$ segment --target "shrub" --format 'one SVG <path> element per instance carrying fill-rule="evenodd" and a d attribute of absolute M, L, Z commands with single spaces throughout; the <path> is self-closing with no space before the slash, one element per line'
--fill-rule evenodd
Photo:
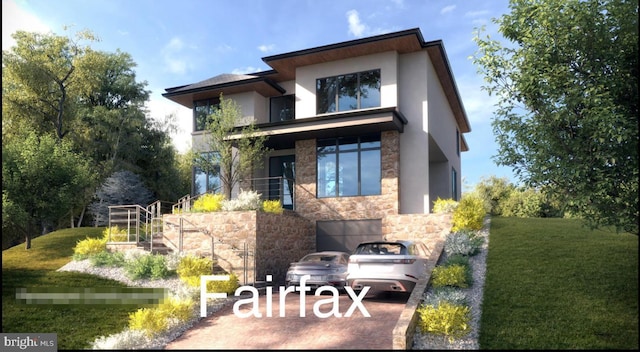
<path fill-rule="evenodd" d="M 212 260 L 208 258 L 200 258 L 193 256 L 186 256 L 181 259 L 176 271 L 181 281 L 185 282 L 188 286 L 199 287 L 200 285 L 200 276 L 205 275 L 210 275 L 212 272 Z"/>
<path fill-rule="evenodd" d="M 222 210 L 227 211 L 257 210 L 261 209 L 262 205 L 261 195 L 255 191 L 241 191 L 238 195 L 236 199 L 226 200 L 222 201 Z"/>
<path fill-rule="evenodd" d="M 453 222 L 452 231 L 456 232 L 460 230 L 480 230 L 482 227 L 484 218 L 487 212 L 484 203 L 483 199 L 476 195 L 472 194 L 468 194 L 463 196 L 453 214 Z"/>
<path fill-rule="evenodd" d="M 225 197 L 223 194 L 209 194 L 209 193 L 199 197 L 194 203 L 191 209 L 192 212 L 214 212 L 222 210 L 222 204 L 224 203 Z"/>
<path fill-rule="evenodd" d="M 169 313 L 168 311 L 155 308 L 141 308 L 129 315 L 129 328 L 132 330 L 139 330 L 144 331 L 147 336 L 150 337 L 154 336 L 164 331 L 168 328 L 168 321 Z"/>
<path fill-rule="evenodd" d="M 468 256 L 460 254 L 454 254 L 449 256 L 448 257 L 447 255 L 446 260 L 443 264 L 443 266 L 460 265 L 464 266 L 468 266 L 470 265 Z"/>
<path fill-rule="evenodd" d="M 109 235 L 111 238 L 111 242 L 127 242 L 129 241 L 128 237 L 128 233 L 126 228 L 121 229 L 117 226 L 112 226 L 111 228 L 107 227 L 103 230 L 102 235 L 105 240 L 109 240 Z"/>
<path fill-rule="evenodd" d="M 183 322 L 189 320 L 194 313 L 194 309 L 195 303 L 192 299 L 188 299 L 175 297 L 169 297 L 156 308 L 163 311 L 162 316 L 166 316 L 169 318 L 174 318 L 178 320 Z"/>
<path fill-rule="evenodd" d="M 471 256 L 478 253 L 484 241 L 485 240 L 474 231 L 468 230 L 460 230 L 456 232 L 448 234 L 445 240 L 444 249 L 448 257 L 457 254 Z"/>
<path fill-rule="evenodd" d="M 442 302 L 447 302 L 456 305 L 468 305 L 466 294 L 462 290 L 452 287 L 446 286 L 435 288 L 430 292 L 423 294 L 423 299 L 425 304 L 429 304 L 434 306 L 438 306 Z"/>
<path fill-rule="evenodd" d="M 166 266 L 165 260 L 163 255 L 155 254 L 148 254 L 137 257 L 135 260 L 125 263 L 125 267 L 127 273 L 132 280 L 149 278 L 158 279 L 168 277 L 170 273 Z"/>
<path fill-rule="evenodd" d="M 73 258 L 76 260 L 80 260 L 85 259 L 92 255 L 102 252 L 106 251 L 106 239 L 102 238 L 91 238 L 87 237 L 86 239 L 78 241 L 74 249 L 74 253 Z"/>
<path fill-rule="evenodd" d="M 438 197 L 434 203 L 433 209 L 433 213 L 453 213 L 459 203 L 456 201 L 452 199 L 442 199 Z"/>
<path fill-rule="evenodd" d="M 432 272 L 431 281 L 433 287 L 440 287 L 447 286 L 463 288 L 469 287 L 470 283 L 470 271 L 468 266 L 457 264 L 444 266 L 436 266 Z"/>
<path fill-rule="evenodd" d="M 231 272 L 229 280 L 223 281 L 211 281 L 207 282 L 207 292 L 213 292 L 226 293 L 229 295 L 233 295 L 239 286 L 239 281 L 237 275 Z"/>
<path fill-rule="evenodd" d="M 103 266 L 112 267 L 121 267 L 125 265 L 125 255 L 121 252 L 116 252 L 112 253 L 107 251 L 104 251 L 93 255 L 89 258 L 93 266 L 100 267 L 105 267 Z"/>
<path fill-rule="evenodd" d="M 463 336 L 470 332 L 470 327 L 469 323 L 471 318 L 470 313 L 470 309 L 468 306 L 452 304 L 448 302 L 444 301 L 437 305 L 422 305 L 417 310 L 420 318 L 418 325 L 421 331 L 447 336 L 451 342 L 455 339 Z"/>
<path fill-rule="evenodd" d="M 262 208 L 264 212 L 270 213 L 279 214 L 283 213 L 283 210 L 282 205 L 280 200 L 265 200 L 262 204 Z"/>

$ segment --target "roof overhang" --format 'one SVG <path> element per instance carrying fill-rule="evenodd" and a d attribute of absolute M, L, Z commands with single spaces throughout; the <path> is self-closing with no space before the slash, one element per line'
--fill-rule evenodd
<path fill-rule="evenodd" d="M 391 33 L 302 50 L 263 58 L 262 60 L 278 72 L 276 76 L 278 80 L 291 80 L 295 78 L 296 67 L 299 67 L 389 51 L 395 51 L 401 54 L 420 51 L 426 49 L 429 56 L 434 66 L 435 70 L 460 129 L 461 133 L 471 132 L 471 128 L 458 91 L 443 44 L 441 40 L 425 42 L 419 28 Z"/>
<path fill-rule="evenodd" d="M 266 97 L 279 96 L 283 94 L 285 90 L 271 79 L 261 76 L 247 76 L 248 78 L 221 83 L 207 84 L 196 84 L 171 88 L 167 89 L 163 96 L 171 100 L 188 108 L 193 108 L 193 102 L 201 100 L 219 98 L 221 94 L 228 95 L 246 92 L 256 92 Z"/>
<path fill-rule="evenodd" d="M 395 107 L 360 110 L 322 115 L 306 118 L 256 125 L 259 130 L 258 135 L 268 135 L 267 146 L 276 149 L 282 149 L 293 148 L 296 140 L 330 138 L 346 136 L 357 134 L 364 134 L 392 130 L 403 132 L 404 126 L 408 121 Z M 228 135 L 228 139 L 240 139 L 243 135 L 238 130 L 238 133 Z"/>

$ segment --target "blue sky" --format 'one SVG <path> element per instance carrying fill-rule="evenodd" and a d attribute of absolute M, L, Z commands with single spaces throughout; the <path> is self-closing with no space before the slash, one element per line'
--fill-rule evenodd
<path fill-rule="evenodd" d="M 491 159 L 498 152 L 491 126 L 495 100 L 482 90 L 483 81 L 469 57 L 477 50 L 472 38 L 476 27 L 485 25 L 492 37 L 499 37 L 491 20 L 508 12 L 508 0 L 477 1 L 459 0 L 351 0 L 329 1 L 305 0 L 187 0 L 2 0 L 2 46 L 5 51 L 14 43 L 10 34 L 17 30 L 52 32 L 58 35 L 72 35 L 78 31 L 88 29 L 100 38 L 100 42 L 91 44 L 94 49 L 114 52 L 119 49 L 130 54 L 136 64 L 137 80 L 147 82 L 152 95 L 148 107 L 153 118 L 161 119 L 172 113 L 178 117 L 182 132 L 172 137 L 178 150 L 185 151 L 190 145 L 191 111 L 161 96 L 168 88 L 197 82 L 224 73 L 248 73 L 270 69 L 260 58 L 268 56 L 412 28 L 420 28 L 426 41 L 437 40 L 443 41 L 455 80 L 471 125 L 471 132 L 464 135 L 471 150 L 462 154 L 463 193 L 485 176 L 507 177 L 511 182 L 518 183 L 511 169 L 497 166 Z"/>

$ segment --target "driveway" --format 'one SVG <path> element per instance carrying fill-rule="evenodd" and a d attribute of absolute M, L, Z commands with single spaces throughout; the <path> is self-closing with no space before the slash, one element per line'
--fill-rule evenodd
<path fill-rule="evenodd" d="M 253 306 L 248 300 L 241 305 L 237 316 L 233 311 L 233 305 L 229 305 L 211 316 L 203 319 L 177 339 L 167 345 L 164 349 L 339 349 L 376 349 L 389 350 L 393 349 L 392 332 L 407 302 L 408 296 L 399 294 L 381 294 L 369 296 L 361 301 L 353 300 L 346 294 L 341 294 L 338 303 L 334 304 L 330 295 L 315 296 L 308 292 L 304 297 L 304 309 L 301 313 L 301 296 L 297 293 L 290 293 L 285 296 L 284 313 L 280 314 L 280 295 L 274 292 L 272 298 L 272 317 L 267 317 L 267 296 L 261 291 L 257 310 L 263 315 L 259 318 L 252 316 L 244 318 L 239 316 L 244 313 L 249 315 Z M 331 315 L 325 318 L 317 317 L 314 313 L 314 305 L 321 314 Z M 346 316 L 351 307 L 351 316 Z M 364 316 L 368 313 L 370 317 Z"/>

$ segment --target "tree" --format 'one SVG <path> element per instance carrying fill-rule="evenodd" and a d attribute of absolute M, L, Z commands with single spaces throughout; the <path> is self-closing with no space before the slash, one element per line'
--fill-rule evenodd
<path fill-rule="evenodd" d="M 18 125 L 32 129 L 40 134 L 52 131 L 58 139 L 62 139 L 69 131 L 75 119 L 74 108 L 79 88 L 91 88 L 94 84 L 80 85 L 76 78 L 78 61 L 84 54 L 87 49 L 67 37 L 19 31 L 12 35 L 17 45 L 9 51 L 3 51 L 3 128 Z M 77 40 L 97 40 L 89 31 L 77 33 Z"/>
<path fill-rule="evenodd" d="M 109 206 L 116 205 L 139 205 L 145 208 L 153 199 L 153 194 L 145 185 L 142 179 L 132 171 L 122 170 L 114 173 L 106 179 L 96 192 L 95 197 L 95 201 L 90 204 L 89 208 L 94 218 L 94 226 L 107 226 L 109 219 Z"/>
<path fill-rule="evenodd" d="M 479 50 L 472 59 L 487 82 L 483 89 L 499 99 L 492 124 L 499 148 L 495 160 L 498 165 L 511 166 L 518 177 L 528 185 L 558 194 L 568 211 L 579 215 L 592 227 L 613 226 L 619 231 L 638 232 L 638 1 L 616 0 L 510 0 L 511 12 L 493 20 L 499 27 L 499 32 L 511 43 L 504 45 L 488 36 L 480 37 L 486 29 L 480 28 L 475 39 Z"/>
<path fill-rule="evenodd" d="M 61 141 L 50 135 L 37 136 L 34 132 L 21 139 L 15 139 L 8 143 L 3 140 L 2 158 L 3 226 L 19 232 L 24 236 L 27 250 L 31 245 L 31 238 L 37 236 L 38 230 L 55 223 L 72 210 L 78 200 L 76 195 L 81 193 L 93 184 L 95 176 L 87 160 L 74 152 L 69 142 Z"/>
<path fill-rule="evenodd" d="M 249 179 L 255 167 L 261 165 L 262 159 L 268 150 L 264 144 L 267 137 L 259 134 L 254 122 L 243 121 L 240 107 L 233 99 L 225 99 L 221 93 L 219 106 L 210 117 L 207 124 L 207 142 L 211 153 L 197 156 L 194 164 L 205 172 L 210 173 L 219 177 L 228 200 L 235 186 L 241 182 Z"/>
<path fill-rule="evenodd" d="M 175 149 L 171 146 L 169 134 L 172 123 L 156 124 L 144 107 L 151 93 L 145 89 L 147 82 L 137 82 L 134 69 L 136 65 L 129 54 L 121 52 L 109 53 L 94 50 L 88 45 L 81 45 L 80 41 L 98 41 L 90 31 L 79 32 L 74 40 L 63 36 L 18 31 L 13 36 L 17 44 L 3 53 L 3 96 L 2 127 L 3 145 L 21 138 L 32 130 L 38 136 L 50 135 L 70 143 L 74 152 L 85 156 L 98 176 L 95 183 L 82 192 L 75 193 L 77 203 L 64 220 L 74 225 L 74 219 L 78 217 L 78 226 L 82 223 L 84 211 L 91 200 L 97 186 L 115 170 L 129 169 L 141 175 L 157 197 L 176 200 L 186 192 L 178 175 Z"/>

